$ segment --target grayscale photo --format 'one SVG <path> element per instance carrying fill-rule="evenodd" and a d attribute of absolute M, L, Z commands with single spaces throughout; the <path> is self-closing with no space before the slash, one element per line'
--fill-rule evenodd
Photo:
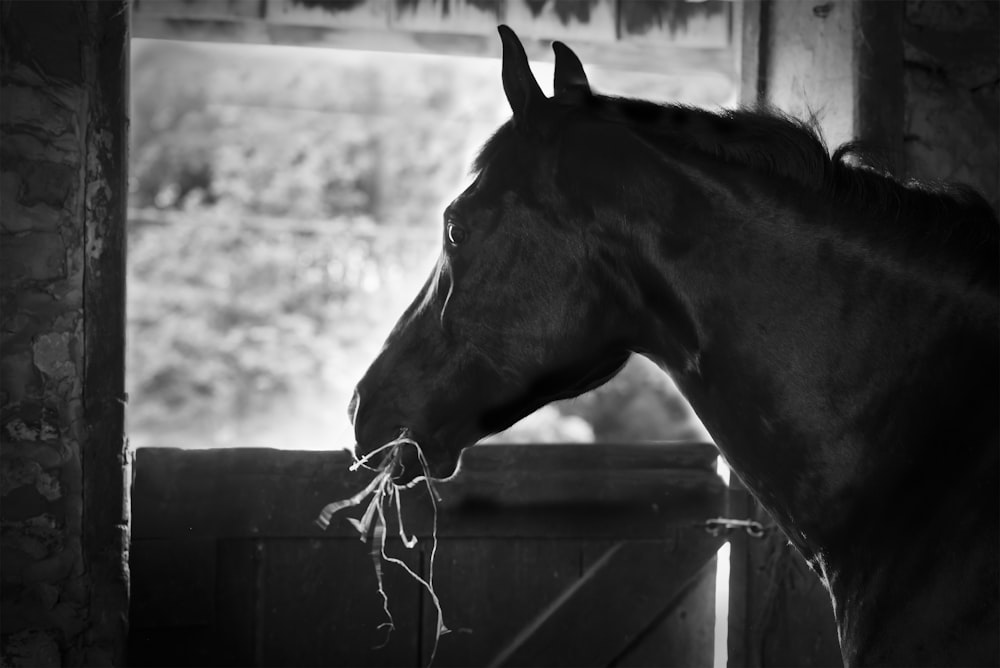
<path fill-rule="evenodd" d="M 5 668 L 82 666 L 351 668 L 1000 666 L 1000 0 L 0 0 L 0 664 Z"/>

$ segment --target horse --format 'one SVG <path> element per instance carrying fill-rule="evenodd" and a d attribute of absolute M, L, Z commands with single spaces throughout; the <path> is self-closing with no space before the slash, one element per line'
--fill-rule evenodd
<path fill-rule="evenodd" d="M 406 432 L 410 446 L 391 462 L 396 485 L 453 476 L 462 450 L 555 400 L 576 396 L 609 380 L 633 353 L 648 357 L 674 378 L 734 472 L 767 510 L 830 593 L 845 665 L 995 665 L 1000 662 L 998 600 L 1000 314 L 997 216 L 983 198 L 968 189 L 904 183 L 856 162 L 851 146 L 830 154 L 814 126 L 765 108 L 714 111 L 597 94 L 591 89 L 581 61 L 566 45 L 555 41 L 554 95 L 542 93 L 515 32 L 501 25 L 502 84 L 513 115 L 486 141 L 473 165 L 474 182 L 443 210 L 441 253 L 430 275 L 357 386 L 350 406 L 359 457 Z"/>

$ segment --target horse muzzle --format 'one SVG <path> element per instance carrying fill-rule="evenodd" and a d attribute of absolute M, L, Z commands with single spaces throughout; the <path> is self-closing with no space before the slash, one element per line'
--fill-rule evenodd
<path fill-rule="evenodd" d="M 458 458 L 452 456 L 448 449 L 435 446 L 434 442 L 420 436 L 413 432 L 408 432 L 409 441 L 401 444 L 397 454 L 390 463 L 393 482 L 400 486 L 406 486 L 418 479 L 425 478 L 435 481 L 445 480 L 451 477 L 458 471 Z"/>
<path fill-rule="evenodd" d="M 357 390 L 349 405 L 349 413 L 354 424 L 356 441 L 354 449 L 355 458 L 371 469 L 379 470 L 389 467 L 394 483 L 403 487 L 421 476 L 441 481 L 454 475 L 458 466 L 458 457 L 440 441 L 427 435 L 428 431 L 414 425 L 395 411 L 381 410 L 370 402 L 366 405 L 360 398 L 360 394 Z"/>

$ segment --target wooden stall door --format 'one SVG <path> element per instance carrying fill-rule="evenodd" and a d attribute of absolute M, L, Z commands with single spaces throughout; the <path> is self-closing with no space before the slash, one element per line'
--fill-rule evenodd
<path fill-rule="evenodd" d="M 726 487 L 714 472 L 715 450 L 711 445 L 579 445 L 485 446 L 469 451 L 461 475 L 440 488 L 433 581 L 451 633 L 440 639 L 434 666 L 710 666 L 712 661 L 716 553 L 723 539 L 706 534 L 697 524 L 723 512 Z M 133 596 L 129 665 L 427 666 L 433 645 L 437 618 L 429 596 L 398 567 L 385 564 L 385 590 L 396 627 L 389 637 L 379 626 L 385 620 L 369 550 L 340 515 L 324 533 L 311 522 L 325 503 L 352 495 L 365 483 L 363 475 L 348 473 L 349 454 L 249 450 L 185 451 L 148 448 L 137 453 L 134 493 Z M 433 516 L 426 491 L 410 490 L 405 508 L 408 529 L 420 536 L 418 547 L 408 551 L 396 537 L 388 549 L 426 579 L 431 575 Z"/>
<path fill-rule="evenodd" d="M 435 666 L 705 666 L 712 665 L 716 555 L 720 541 L 700 532 L 681 530 L 663 540 L 597 541 L 568 540 L 519 542 L 499 541 L 454 542 L 446 546 L 441 565 L 451 576 L 441 590 L 441 597 L 451 617 L 468 625 L 442 640 Z"/>

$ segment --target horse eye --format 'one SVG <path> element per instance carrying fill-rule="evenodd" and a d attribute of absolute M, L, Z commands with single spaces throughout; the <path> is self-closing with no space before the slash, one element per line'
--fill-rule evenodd
<path fill-rule="evenodd" d="M 446 230 L 447 238 L 450 244 L 456 246 L 462 243 L 467 237 L 467 233 L 465 229 L 453 223 L 448 223 Z"/>

